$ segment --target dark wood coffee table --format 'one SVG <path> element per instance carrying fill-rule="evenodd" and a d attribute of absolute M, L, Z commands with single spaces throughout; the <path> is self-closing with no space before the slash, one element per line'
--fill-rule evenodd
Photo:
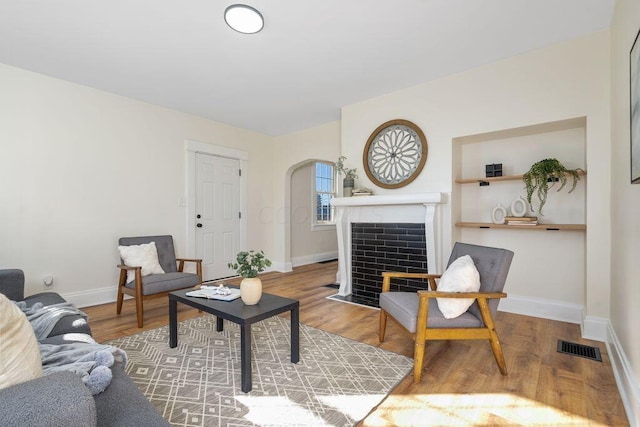
<path fill-rule="evenodd" d="M 249 306 L 244 304 L 240 298 L 232 301 L 225 301 L 185 296 L 191 289 L 169 292 L 169 347 L 173 348 L 177 346 L 177 303 L 180 302 L 216 316 L 216 330 L 220 332 L 223 328 L 223 319 L 239 324 L 241 332 L 241 390 L 246 393 L 252 390 L 251 355 L 251 325 L 257 322 L 287 311 L 291 311 L 291 362 L 296 364 L 299 360 L 299 301 L 270 294 L 264 292 L 258 304 Z"/>

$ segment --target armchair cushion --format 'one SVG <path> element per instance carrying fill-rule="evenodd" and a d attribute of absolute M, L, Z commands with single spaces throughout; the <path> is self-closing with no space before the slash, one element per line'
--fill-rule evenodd
<path fill-rule="evenodd" d="M 380 294 L 380 307 L 387 312 L 410 332 L 415 334 L 416 328 L 419 301 L 419 295 L 415 292 L 384 292 Z M 428 328 L 476 328 L 482 326 L 482 322 L 470 312 L 466 312 L 452 320 L 446 319 L 440 310 L 435 299 L 430 298 L 429 303 Z"/>
<path fill-rule="evenodd" d="M 155 242 L 159 262 L 165 273 L 176 272 L 177 270 L 175 250 L 172 235 L 156 235 L 158 236 L 124 237 L 119 239 L 119 246 L 125 246 L 138 245 L 153 242 Z"/>
<path fill-rule="evenodd" d="M 480 277 L 472 259 L 469 255 L 464 255 L 452 262 L 442 276 L 438 284 L 437 290 L 441 292 L 477 292 L 480 288 Z M 470 298 L 437 298 L 437 303 L 440 310 L 446 319 L 452 319 L 457 317 L 466 312 L 476 299 Z"/>
<path fill-rule="evenodd" d="M 142 287 L 143 295 L 150 295 L 168 291 L 172 291 L 176 289 L 181 289 L 195 286 L 201 282 L 198 275 L 190 273 L 172 272 L 174 273 L 154 274 L 142 278 Z M 135 289 L 135 281 L 133 282 L 129 282 L 124 286 L 131 289 Z"/>
<path fill-rule="evenodd" d="M 137 245 L 123 246 L 118 247 L 121 258 L 126 266 L 137 266 L 141 267 L 141 272 L 142 276 L 147 276 L 153 274 L 161 274 L 165 273 L 159 262 L 156 244 L 153 240 L 152 242 Z M 127 270 L 127 282 L 133 282 L 135 279 L 135 270 Z"/>
<path fill-rule="evenodd" d="M 33 330 L 26 316 L 19 307 L 2 294 L 0 295 L 0 389 L 25 382 L 42 376 L 42 367 L 39 347 Z"/>

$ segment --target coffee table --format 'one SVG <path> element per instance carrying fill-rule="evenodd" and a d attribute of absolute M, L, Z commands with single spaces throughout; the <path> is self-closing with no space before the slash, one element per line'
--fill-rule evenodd
<path fill-rule="evenodd" d="M 218 332 L 223 331 L 223 321 L 228 320 L 240 325 L 241 337 L 241 390 L 246 393 L 252 390 L 251 355 L 251 325 L 257 322 L 287 311 L 291 311 L 291 363 L 298 363 L 299 359 L 299 301 L 270 294 L 264 292 L 260 301 L 255 305 L 245 305 L 240 298 L 232 301 L 227 301 L 185 296 L 191 289 L 169 292 L 169 347 L 173 348 L 177 346 L 177 302 L 191 306 L 217 317 L 216 328 Z"/>

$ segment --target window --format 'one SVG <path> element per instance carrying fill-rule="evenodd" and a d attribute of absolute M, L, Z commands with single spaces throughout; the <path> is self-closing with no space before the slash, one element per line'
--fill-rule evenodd
<path fill-rule="evenodd" d="M 317 162 L 315 164 L 314 195 L 314 203 L 313 210 L 315 214 L 313 223 L 318 225 L 329 224 L 333 224 L 333 209 L 330 203 L 331 199 L 335 196 L 335 175 L 333 163 Z"/>

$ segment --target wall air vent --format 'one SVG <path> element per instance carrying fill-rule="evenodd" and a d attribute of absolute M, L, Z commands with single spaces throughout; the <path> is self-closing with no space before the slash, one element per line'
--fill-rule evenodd
<path fill-rule="evenodd" d="M 567 342 L 562 340 L 558 340 L 557 349 L 558 352 L 561 353 L 578 356 L 592 360 L 602 362 L 601 354 L 599 348 L 575 343 Z"/>

